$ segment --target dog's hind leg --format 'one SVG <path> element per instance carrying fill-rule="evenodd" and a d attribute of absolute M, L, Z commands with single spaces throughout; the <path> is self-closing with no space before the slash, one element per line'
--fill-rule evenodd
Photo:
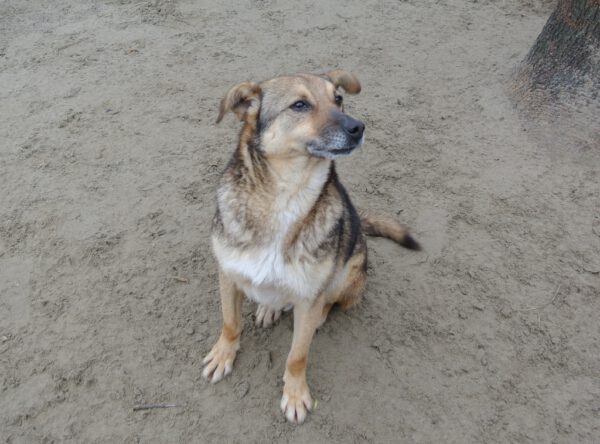
<path fill-rule="evenodd" d="M 222 272 L 220 272 L 219 279 L 223 320 L 223 325 L 222 332 L 218 340 L 211 350 L 203 360 L 205 367 L 203 371 L 203 377 L 214 383 L 218 382 L 225 376 L 231 373 L 234 359 L 239 348 L 240 338 L 242 329 L 241 312 L 241 306 L 244 295 L 240 289 Z"/>
<path fill-rule="evenodd" d="M 359 303 L 362 298 L 366 285 L 367 274 L 366 273 L 366 248 L 350 258 L 346 265 L 347 273 L 345 280 L 335 289 L 333 301 L 339 305 L 341 309 L 346 310 Z"/>

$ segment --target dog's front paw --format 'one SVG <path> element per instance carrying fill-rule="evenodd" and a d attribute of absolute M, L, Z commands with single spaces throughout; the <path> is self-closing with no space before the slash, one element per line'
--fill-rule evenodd
<path fill-rule="evenodd" d="M 239 349 L 239 340 L 232 342 L 220 336 L 220 338 L 203 360 L 203 365 L 205 365 L 202 375 L 211 382 L 214 383 L 218 382 L 225 376 L 231 373 L 233 367 L 233 363 L 238 349 Z"/>
<path fill-rule="evenodd" d="M 307 416 L 307 413 L 311 411 L 312 405 L 312 400 L 308 386 L 303 378 L 302 380 L 289 380 L 284 384 L 283 395 L 281 401 L 281 408 L 288 421 L 295 424 L 302 424 Z"/>

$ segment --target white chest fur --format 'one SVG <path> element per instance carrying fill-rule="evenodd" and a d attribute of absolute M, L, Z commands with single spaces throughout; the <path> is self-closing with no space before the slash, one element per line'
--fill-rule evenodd
<path fill-rule="evenodd" d="M 282 182 L 271 205 L 273 218 L 265 222 L 265 230 L 269 230 L 266 237 L 269 241 L 256 245 L 249 243 L 249 247 L 232 247 L 225 237 L 213 236 L 213 249 L 223 271 L 239 278 L 238 282 L 243 288 L 247 296 L 263 304 L 276 307 L 291 303 L 297 298 L 314 298 L 328 276 L 331 266 L 303 253 L 301 248 L 295 255 L 285 251 L 289 231 L 305 217 L 315 203 L 327 178 L 328 170 L 324 169 L 309 177 L 303 187 L 289 186 Z M 219 200 L 219 205 L 227 205 L 227 198 Z M 222 209 L 221 214 L 227 213 L 227 209 Z"/>
<path fill-rule="evenodd" d="M 284 260 L 281 245 L 274 244 L 264 247 L 240 250 L 226 245 L 215 237 L 213 241 L 213 247 L 217 258 L 224 272 L 239 277 L 238 284 L 242 286 L 247 296 L 253 299 L 257 302 L 272 306 L 281 306 L 293 302 L 288 299 L 301 298 L 310 298 L 316 296 L 315 284 L 318 264 L 312 264 L 293 260 L 289 261 Z"/>

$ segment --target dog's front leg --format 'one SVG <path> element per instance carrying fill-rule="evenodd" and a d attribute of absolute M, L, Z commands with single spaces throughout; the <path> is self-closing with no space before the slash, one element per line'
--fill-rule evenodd
<path fill-rule="evenodd" d="M 312 406 L 312 400 L 306 380 L 306 371 L 309 348 L 314 334 L 322 319 L 324 304 L 324 299 L 322 295 L 314 301 L 302 301 L 294 305 L 294 328 L 292 346 L 287 360 L 284 378 L 284 385 L 281 408 L 290 422 L 301 424 L 305 419 Z"/>
<path fill-rule="evenodd" d="M 242 328 L 241 313 L 241 307 L 243 298 L 243 294 L 233 281 L 222 272 L 219 273 L 219 281 L 221 300 L 221 304 L 223 319 L 223 326 L 221 334 L 218 340 L 211 350 L 203 360 L 205 366 L 202 376 L 214 383 L 220 381 L 223 377 L 231 373 L 234 359 L 239 348 L 240 338 Z"/>

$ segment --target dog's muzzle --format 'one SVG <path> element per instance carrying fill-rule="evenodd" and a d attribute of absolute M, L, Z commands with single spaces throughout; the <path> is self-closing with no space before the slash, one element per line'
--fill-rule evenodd
<path fill-rule="evenodd" d="M 308 145 L 308 149 L 311 154 L 318 156 L 332 159 L 339 156 L 348 155 L 364 142 L 364 131 L 365 127 L 364 123 L 347 115 L 337 111 L 336 112 L 333 119 L 336 123 L 323 132 L 320 138 Z"/>

